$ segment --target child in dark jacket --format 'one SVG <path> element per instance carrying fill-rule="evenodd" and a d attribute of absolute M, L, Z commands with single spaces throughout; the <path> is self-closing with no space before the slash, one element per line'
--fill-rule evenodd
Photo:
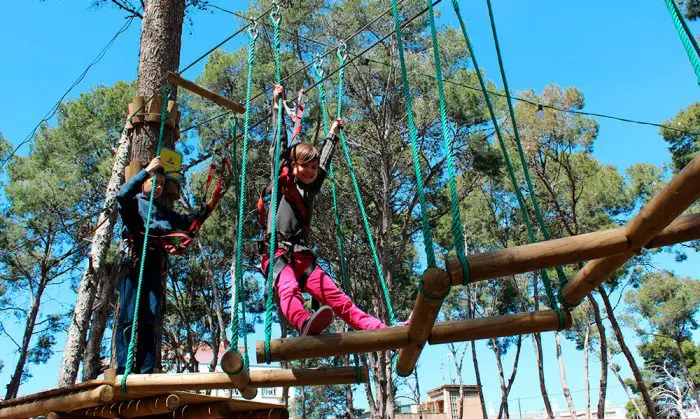
<path fill-rule="evenodd" d="M 159 238 L 155 237 L 179 231 L 187 231 L 196 218 L 202 216 L 202 212 L 186 216 L 181 215 L 164 207 L 156 200 L 162 193 L 165 180 L 162 170 L 161 157 L 155 157 L 148 166 L 123 184 L 117 195 L 118 209 L 124 225 L 123 237 L 129 239 L 131 257 L 120 266 L 120 274 L 121 280 L 116 335 L 117 374 L 124 374 L 131 334 L 136 298 L 146 219 L 148 214 L 149 197 L 153 186 L 152 177 L 156 173 L 156 182 L 150 224 L 148 246 L 143 275 L 135 357 L 133 372 L 145 374 L 154 372 L 157 334 L 155 328 L 160 318 L 160 313 L 164 292 L 164 286 L 168 263 L 168 254 Z"/>
<path fill-rule="evenodd" d="M 387 327 L 384 323 L 360 310 L 352 301 L 315 262 L 315 256 L 311 250 L 309 236 L 314 199 L 324 182 L 340 130 L 344 127 L 343 120 L 336 120 L 333 125 L 320 152 L 311 144 L 300 142 L 293 145 L 288 144 L 286 129 L 284 125 L 280 133 L 281 159 L 280 166 L 288 171 L 286 185 L 280 185 L 280 189 L 276 220 L 267 219 L 268 233 L 277 233 L 277 248 L 275 254 L 278 260 L 273 266 L 276 275 L 275 289 L 278 295 L 282 313 L 293 327 L 303 335 L 318 335 L 331 323 L 334 314 L 357 330 L 369 330 Z M 324 305 L 312 315 L 303 306 L 302 291 L 308 292 L 312 297 Z M 285 94 L 281 85 L 275 85 L 273 101 L 273 127 L 277 128 L 277 118 L 281 117 L 277 108 L 278 99 Z M 272 161 L 272 172 L 274 177 L 274 165 L 275 145 L 273 140 L 270 150 Z M 269 264 L 269 256 L 263 255 L 262 266 L 265 271 Z"/>

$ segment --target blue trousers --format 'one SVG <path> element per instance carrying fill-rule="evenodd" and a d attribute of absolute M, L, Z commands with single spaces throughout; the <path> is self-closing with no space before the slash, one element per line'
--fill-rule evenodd
<path fill-rule="evenodd" d="M 131 372 L 145 374 L 154 372 L 156 358 L 157 338 L 156 327 L 159 323 L 161 315 L 161 307 L 164 293 L 163 286 L 165 276 L 167 272 L 167 256 L 158 250 L 147 253 L 144 269 L 139 310 L 137 334 L 133 368 Z M 116 342 L 117 374 L 124 374 L 129 350 L 135 308 L 139 274 L 140 258 L 135 258 L 132 262 L 122 265 L 120 275 L 121 279 L 119 301 L 119 308 L 116 329 Z"/>

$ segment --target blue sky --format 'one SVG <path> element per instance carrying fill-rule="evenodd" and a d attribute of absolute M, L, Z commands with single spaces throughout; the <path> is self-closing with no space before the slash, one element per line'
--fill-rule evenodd
<path fill-rule="evenodd" d="M 663 1 L 606 1 L 566 2 L 549 0 L 534 2 L 500 0 L 493 2 L 502 50 L 511 90 L 535 89 L 538 93 L 549 83 L 577 87 L 585 93 L 586 105 L 584 110 L 661 123 L 699 98 L 695 77 Z M 4 4 L 6 19 L 0 30 L 2 65 L 0 73 L 6 92 L 5 100 L 0 101 L 0 130 L 14 145 L 21 141 L 123 23 L 123 14 L 111 7 L 89 8 L 90 1 L 27 0 Z M 657 128 L 601 119 L 599 136 L 594 153 L 603 162 L 616 165 L 621 171 L 637 162 L 669 164 L 670 156 Z M 95 66 L 69 98 L 100 84 L 111 84 L 118 80 L 130 80 L 136 77 L 140 23 L 136 20 L 129 30 L 119 38 L 103 60 Z M 240 24 L 222 13 L 196 12 L 184 31 L 181 64 L 187 64 L 234 31 Z M 463 2 L 461 6 L 478 59 L 488 76 L 501 85 L 497 79 L 498 69 L 484 1 Z M 532 342 L 524 340 L 518 377 L 511 393 L 511 413 L 517 410 L 517 398 L 521 399 L 523 411 L 541 408 Z M 422 389 L 426 390 L 442 384 L 441 363 L 445 363 L 444 378 L 449 379 L 447 352 L 443 347 L 428 347 L 421 360 Z M 493 354 L 480 342 L 479 355 L 487 400 L 491 400 L 497 410 L 500 395 Z M 583 390 L 582 356 L 570 343 L 564 341 L 570 387 L 579 406 L 583 405 Z M 553 335 L 547 334 L 542 338 L 545 342 L 545 365 L 549 390 L 560 406 L 564 405 L 553 346 Z M 22 394 L 51 387 L 55 382 L 61 352 L 45 366 L 31 368 L 35 378 L 20 388 Z M 670 256 L 660 256 L 655 261 L 657 265 L 684 275 L 696 275 L 700 270 L 700 257 L 693 254 L 687 262 L 677 265 Z M 608 398 L 613 405 L 625 404 L 627 397 L 610 374 Z M 75 296 L 63 286 L 50 291 L 57 304 L 69 309 Z M 6 364 L 0 376 L 0 383 L 7 383 L 17 357 L 4 348 L 0 358 Z M 437 8 L 442 10 L 442 24 L 457 25 L 449 2 L 444 1 Z M 599 361 L 591 360 L 593 404 L 596 399 Z M 474 383 L 470 360 L 465 362 L 465 383 Z M 219 6 L 236 9 L 241 3 L 221 0 Z M 184 74 L 193 79 L 202 68 L 202 63 Z M 243 38 L 238 38 L 226 45 L 225 49 L 238 48 Z M 624 359 L 615 359 L 623 368 L 623 374 L 630 377 Z M 0 347 L 11 348 L 6 339 L 0 337 Z M 629 332 L 629 341 L 634 344 L 638 340 Z"/>

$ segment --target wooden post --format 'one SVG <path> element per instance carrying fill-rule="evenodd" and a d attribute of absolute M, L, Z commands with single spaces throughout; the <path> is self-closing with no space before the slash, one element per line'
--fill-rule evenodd
<path fill-rule="evenodd" d="M 161 394 L 175 391 L 240 388 L 239 384 L 231 380 L 230 376 L 223 372 L 212 372 L 210 373 L 153 374 L 139 374 L 129 375 L 127 379 L 127 387 L 130 395 L 139 396 Z M 249 385 L 256 388 L 263 387 L 283 387 L 316 385 L 353 384 L 357 382 L 356 370 L 352 367 L 345 367 L 341 368 L 290 369 L 251 371 Z M 362 368 L 360 372 L 360 382 L 367 382 L 368 378 L 367 368 Z M 115 383 L 120 383 L 121 376 L 117 376 Z"/>
<path fill-rule="evenodd" d="M 631 250 L 625 233 L 627 229 L 625 227 L 557 239 L 468 256 L 472 282 L 501 277 L 584 261 L 627 252 Z M 700 239 L 700 214 L 681 216 L 660 233 L 644 247 L 654 248 L 696 239 Z M 452 285 L 463 285 L 463 273 L 461 264 L 457 258 L 449 257 L 446 268 L 452 279 Z"/>
<path fill-rule="evenodd" d="M 576 305 L 589 293 L 620 267 L 640 249 L 653 240 L 667 225 L 695 202 L 700 196 L 700 154 L 698 154 L 646 205 L 640 211 L 627 225 L 625 229 L 625 234 L 629 243 L 629 250 L 625 254 L 605 257 L 590 262 L 569 281 L 562 291 L 562 300 L 567 304 Z"/>
<path fill-rule="evenodd" d="M 345 355 L 353 353 L 363 353 L 402 348 L 409 344 L 408 333 L 408 328 L 387 328 L 375 330 L 359 331 L 313 336 L 296 337 L 270 340 L 272 362 Z M 258 362 L 264 362 L 264 341 L 256 341 L 256 353 Z"/>
<path fill-rule="evenodd" d="M 167 75 L 167 81 L 186 89 L 215 103 L 239 114 L 243 114 L 245 112 L 245 108 L 241 105 L 229 99 L 215 93 L 189 80 L 185 79 L 174 73 L 170 72 Z"/>
<path fill-rule="evenodd" d="M 462 320 L 436 323 L 429 338 L 430 345 L 438 344 L 511 336 L 530 333 L 551 331 L 558 330 L 559 322 L 556 312 L 549 310 L 540 310 L 535 312 L 496 316 L 467 320 Z M 564 311 L 565 321 L 565 328 L 570 328 L 572 321 L 570 313 Z"/>
<path fill-rule="evenodd" d="M 50 398 L 42 399 L 22 404 L 5 407 L 0 407 L 0 418 L 22 418 L 45 415 L 50 412 L 63 412 L 75 409 L 80 409 L 89 407 L 111 401 L 114 395 L 114 391 L 111 385 L 102 385 L 94 389 L 82 391 Z"/>
<path fill-rule="evenodd" d="M 237 351 L 229 350 L 224 353 L 221 359 L 221 366 L 224 372 L 233 376 L 240 375 L 239 379 L 243 382 L 248 383 L 250 382 L 248 372 L 245 368 L 241 354 Z M 242 389 L 241 387 L 240 392 L 243 397 L 247 399 L 253 399 L 257 394 L 257 390 L 247 384 Z"/>
<path fill-rule="evenodd" d="M 409 344 L 400 349 L 396 366 L 396 371 L 399 376 L 405 377 L 411 374 L 433 327 L 443 301 L 449 292 L 450 286 L 450 277 L 443 269 L 431 268 L 424 271 L 421 289 L 418 294 L 408 329 Z"/>

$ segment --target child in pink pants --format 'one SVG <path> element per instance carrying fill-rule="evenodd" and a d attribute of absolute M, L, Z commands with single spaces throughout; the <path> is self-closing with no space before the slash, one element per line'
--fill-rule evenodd
<path fill-rule="evenodd" d="M 356 330 L 369 330 L 388 327 L 378 319 L 363 312 L 352 301 L 315 262 L 315 256 L 311 250 L 308 240 L 314 198 L 318 193 L 327 174 L 327 170 L 338 138 L 339 130 L 344 127 L 342 120 L 336 120 L 333 125 L 320 153 L 313 145 L 301 142 L 289 147 L 285 125 L 280 133 L 281 155 L 281 175 L 279 180 L 280 190 L 278 197 L 276 220 L 267 219 L 268 234 L 277 234 L 278 242 L 276 261 L 273 265 L 276 277 L 275 290 L 278 296 L 282 313 L 293 327 L 303 335 L 319 335 L 332 321 L 334 314 Z M 302 290 L 324 305 L 312 315 L 303 306 Z M 278 101 L 285 94 L 281 85 L 275 85 L 272 125 L 276 129 L 279 116 Z M 262 268 L 266 273 L 269 266 L 269 256 L 262 254 Z M 274 140 L 269 151 L 274 165 L 275 145 Z"/>

